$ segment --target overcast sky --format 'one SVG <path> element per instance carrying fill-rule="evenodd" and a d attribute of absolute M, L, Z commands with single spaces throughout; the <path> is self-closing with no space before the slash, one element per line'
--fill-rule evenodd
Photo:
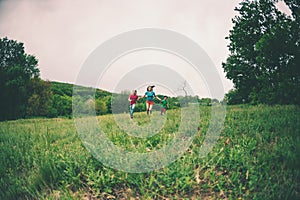
<path fill-rule="evenodd" d="M 228 42 L 225 38 L 232 27 L 232 18 L 237 14 L 234 9 L 241 0 L 131 0 L 124 1 L 118 0 L 50 0 L 0 0 L 0 37 L 6 36 L 10 39 L 14 39 L 24 43 L 26 52 L 35 55 L 39 61 L 39 67 L 42 79 L 56 81 L 75 83 L 79 72 L 83 64 L 90 54 L 101 44 L 114 36 L 124 32 L 142 28 L 159 28 L 175 31 L 188 37 L 200 45 L 212 60 L 221 78 L 225 92 L 232 88 L 232 83 L 225 78 L 221 64 L 228 56 Z M 107 81 L 100 85 L 103 89 L 112 90 L 111 86 L 112 82 Z M 113 81 L 118 82 L 119 81 L 111 77 Z M 123 64 L 125 66 L 131 63 L 129 62 Z M 200 96 L 207 96 L 207 94 L 200 94 Z M 158 62 L 154 64 L 162 64 Z"/>

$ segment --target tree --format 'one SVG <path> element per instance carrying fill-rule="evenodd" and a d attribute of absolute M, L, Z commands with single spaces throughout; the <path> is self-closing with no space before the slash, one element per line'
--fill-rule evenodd
<path fill-rule="evenodd" d="M 57 94 L 54 94 L 53 96 L 53 100 L 52 109 L 54 109 L 57 113 L 58 116 L 71 116 L 72 112 L 72 97 L 65 95 L 62 96 Z"/>
<path fill-rule="evenodd" d="M 284 1 L 288 6 L 291 9 L 292 13 L 292 14 L 294 17 L 296 19 L 300 17 L 300 5 L 299 0 L 284 0 Z M 299 22 L 299 18 L 298 20 L 295 20 Z"/>
<path fill-rule="evenodd" d="M 199 100 L 199 102 L 201 105 L 210 106 L 212 105 L 212 99 L 208 98 L 203 98 Z"/>
<path fill-rule="evenodd" d="M 225 102 L 230 105 L 235 104 L 240 104 L 242 102 L 243 104 L 243 100 L 241 96 L 239 95 L 237 90 L 235 89 L 230 90 L 225 96 L 224 101 Z"/>
<path fill-rule="evenodd" d="M 51 89 L 51 83 L 47 81 L 44 81 L 38 78 L 33 78 L 35 79 L 32 79 L 30 84 L 29 87 L 29 91 L 32 95 L 29 97 L 26 112 L 27 110 L 27 115 L 32 116 L 49 116 L 49 112 L 51 112 L 50 108 L 52 103 L 53 97 L 53 95 Z"/>
<path fill-rule="evenodd" d="M 32 78 L 39 78 L 39 70 L 37 67 L 38 63 L 37 59 L 33 56 L 25 53 L 23 43 L 18 42 L 14 40 L 9 40 L 7 37 L 0 39 L 0 91 L 1 89 L 0 97 L 1 101 L 0 106 L 0 120 L 13 119 L 24 116 L 25 114 L 28 99 L 31 94 L 28 93 L 28 87 Z"/>
<path fill-rule="evenodd" d="M 128 112 L 129 106 L 128 97 L 130 93 L 129 91 L 122 91 L 121 94 L 113 94 L 112 98 L 111 99 L 111 109 L 113 114 L 124 113 Z"/>
<path fill-rule="evenodd" d="M 108 95 L 104 97 L 103 96 L 103 101 L 104 101 L 107 108 L 107 113 L 112 113 L 111 103 L 112 95 L 110 95 L 112 94 Z"/>
<path fill-rule="evenodd" d="M 185 82 L 183 83 L 182 87 L 178 88 L 178 91 L 183 91 L 185 95 L 186 98 L 188 96 L 187 87 L 187 81 L 183 81 Z"/>
<path fill-rule="evenodd" d="M 299 94 L 300 78 L 300 72 L 299 68 L 300 62 L 300 32 L 299 34 L 300 26 L 296 22 L 288 19 L 280 22 L 271 29 L 270 33 L 266 34 L 257 42 L 256 47 L 259 52 L 257 59 L 263 71 L 260 91 L 257 97 L 258 102 L 267 102 L 272 103 L 287 104 L 291 103 L 295 104 L 299 103 L 300 98 Z"/>
<path fill-rule="evenodd" d="M 230 32 L 228 38 L 230 42 L 229 46 L 230 54 L 223 66 L 227 78 L 231 79 L 234 83 L 235 89 L 229 96 L 233 97 L 235 103 L 277 103 L 286 104 L 299 102 L 299 95 L 296 91 L 299 86 L 299 71 L 296 67 L 300 65 L 299 58 L 299 45 L 300 41 L 299 28 L 299 24 L 296 20 L 289 17 L 277 10 L 275 6 L 276 0 L 244 0 L 240 5 L 240 7 L 235 9 L 240 14 L 233 19 L 234 27 Z M 299 10 L 299 5 L 296 1 L 290 0 L 287 3 L 293 11 Z M 294 13 L 293 16 L 297 17 L 299 15 Z"/>
<path fill-rule="evenodd" d="M 95 100 L 95 110 L 97 115 L 107 114 L 108 110 L 107 105 L 106 107 L 106 103 L 104 99 L 103 100 L 99 98 Z"/>

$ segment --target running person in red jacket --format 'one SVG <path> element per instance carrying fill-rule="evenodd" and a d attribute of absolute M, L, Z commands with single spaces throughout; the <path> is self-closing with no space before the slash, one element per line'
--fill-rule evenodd
<path fill-rule="evenodd" d="M 134 89 L 130 95 L 129 94 L 128 100 L 130 103 L 129 109 L 130 113 L 130 117 L 133 118 L 134 109 L 137 101 L 139 98 L 137 94 L 137 91 L 135 90 Z"/>

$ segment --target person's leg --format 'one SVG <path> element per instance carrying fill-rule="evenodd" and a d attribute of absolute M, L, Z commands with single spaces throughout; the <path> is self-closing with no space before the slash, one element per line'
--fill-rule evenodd
<path fill-rule="evenodd" d="M 132 109 L 134 112 L 135 105 L 136 104 L 132 104 Z"/>
<path fill-rule="evenodd" d="M 149 113 L 149 107 L 150 105 L 147 101 L 146 104 L 146 111 L 148 115 Z"/>
<path fill-rule="evenodd" d="M 130 108 L 130 117 L 132 117 L 133 113 L 133 109 L 131 104 L 129 108 Z"/>
<path fill-rule="evenodd" d="M 152 111 L 153 104 L 149 104 L 149 112 L 151 115 Z"/>
<path fill-rule="evenodd" d="M 131 117 L 133 117 L 134 110 L 135 106 L 135 104 L 132 104 L 131 107 L 132 111 L 131 109 Z"/>

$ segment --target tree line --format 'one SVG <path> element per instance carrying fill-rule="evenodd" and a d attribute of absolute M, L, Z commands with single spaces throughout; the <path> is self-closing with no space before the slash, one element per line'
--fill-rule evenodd
<path fill-rule="evenodd" d="M 299 104 L 300 100 L 299 86 L 300 80 L 300 22 L 299 18 L 300 12 L 300 4 L 298 0 L 284 0 L 292 12 L 290 17 L 278 10 L 275 5 L 278 0 L 243 0 L 235 10 L 239 13 L 233 20 L 234 25 L 227 38 L 230 42 L 228 46 L 230 53 L 226 61 L 222 65 L 228 79 L 233 80 L 234 88 L 226 94 L 223 101 L 232 104 L 248 103 L 253 104 Z M 125 101 L 117 112 L 124 112 L 127 107 L 125 106 L 128 93 L 114 94 L 96 88 L 94 96 L 89 95 L 72 97 L 74 85 L 65 83 L 53 82 L 41 80 L 36 57 L 25 52 L 23 43 L 5 37 L 0 39 L 0 120 L 13 119 L 36 116 L 55 117 L 72 115 L 72 100 L 76 100 L 76 105 L 88 110 L 94 106 L 97 115 L 113 112 L 112 107 L 118 98 L 124 98 Z M 211 105 L 219 100 L 185 96 L 186 100 L 194 100 L 203 105 Z M 171 109 L 183 106 L 187 101 L 180 101 L 180 97 L 170 97 L 169 101 Z M 136 112 L 145 110 L 145 99 L 139 101 L 136 107 Z M 87 88 L 81 87 L 82 92 L 86 92 Z"/>
<path fill-rule="evenodd" d="M 0 120 L 16 119 L 20 118 L 36 116 L 52 117 L 63 116 L 70 116 L 72 112 L 72 97 L 73 85 L 71 84 L 45 81 L 40 78 L 40 72 L 38 68 L 38 61 L 35 56 L 26 54 L 24 48 L 24 44 L 15 40 L 11 40 L 6 37 L 0 39 L 0 91 L 1 89 L 0 98 Z M 96 95 L 97 98 L 104 97 L 101 102 L 97 102 L 101 112 L 109 112 L 108 107 L 107 110 L 100 108 L 103 103 L 102 101 L 109 101 L 109 97 L 110 93 L 105 91 L 97 90 Z"/>
<path fill-rule="evenodd" d="M 300 82 L 300 21 L 300 1 L 296 0 L 283 0 L 291 10 L 292 15 L 288 16 L 277 9 L 276 4 L 279 0 L 245 0 L 235 9 L 239 14 L 232 19 L 234 26 L 227 38 L 230 42 L 229 47 L 230 54 L 223 66 L 227 78 L 233 81 L 235 87 L 226 96 L 226 101 L 230 104 L 250 103 L 253 104 L 299 104 L 300 100 L 300 94 L 299 90 Z"/>
<path fill-rule="evenodd" d="M 40 78 L 40 72 L 38 68 L 38 60 L 32 55 L 26 54 L 24 48 L 24 44 L 15 40 L 11 40 L 5 37 L 0 40 L 0 101 L 0 120 L 5 120 L 32 117 L 56 117 L 61 116 L 72 117 L 72 102 L 75 101 L 77 106 L 79 106 L 83 113 L 94 107 L 97 115 L 112 113 L 112 106 L 121 108 L 121 110 L 115 109 L 116 112 L 128 112 L 128 98 L 129 92 L 124 92 L 120 94 L 115 94 L 99 89 L 94 89 L 94 95 L 90 92 L 92 88 L 77 86 L 76 87 L 82 95 L 73 96 L 73 84 L 66 83 L 45 81 Z M 177 108 L 184 105 L 184 103 L 180 103 L 178 98 L 174 97 L 168 98 L 170 109 Z M 140 99 L 136 106 L 136 112 L 145 111 L 145 99 Z M 210 104 L 206 98 L 198 101 L 206 105 Z M 157 106 L 159 106 L 159 102 L 156 102 Z M 195 97 L 186 97 L 190 99 Z M 120 102 L 124 104 L 119 106 Z M 162 95 L 157 95 L 162 98 Z"/>

